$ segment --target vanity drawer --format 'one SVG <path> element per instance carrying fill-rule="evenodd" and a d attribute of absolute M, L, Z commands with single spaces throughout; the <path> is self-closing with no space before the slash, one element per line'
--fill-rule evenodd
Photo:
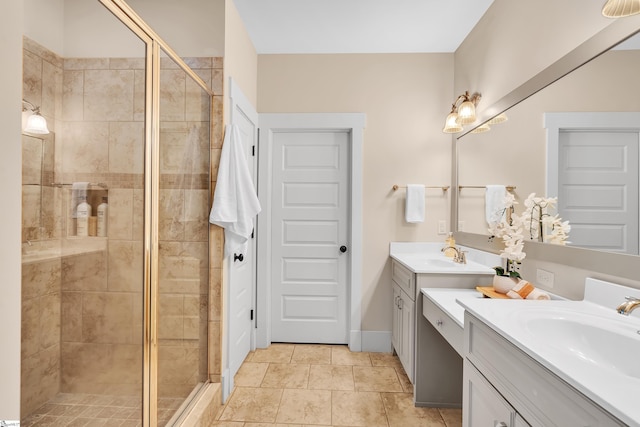
<path fill-rule="evenodd" d="M 410 297 L 414 301 L 416 293 L 416 288 L 415 275 L 412 271 L 408 269 L 395 260 L 392 260 L 392 280 L 406 292 Z"/>
<path fill-rule="evenodd" d="M 598 427 L 624 425 L 568 384 L 548 370 L 485 324 L 467 313 L 465 317 L 465 328 L 468 328 L 467 342 L 465 342 L 466 357 L 525 419 L 531 426 L 560 427 L 585 426 Z"/>
<path fill-rule="evenodd" d="M 459 325 L 447 314 L 430 299 L 427 296 L 423 295 L 423 307 L 422 314 L 460 355 L 464 356 L 463 348 L 464 346 L 464 329 Z"/>

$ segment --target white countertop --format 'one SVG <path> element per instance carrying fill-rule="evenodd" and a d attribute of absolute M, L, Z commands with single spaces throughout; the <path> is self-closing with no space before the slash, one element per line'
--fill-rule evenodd
<path fill-rule="evenodd" d="M 421 293 L 431 300 L 435 304 L 452 318 L 460 327 L 464 328 L 464 308 L 457 300 L 478 299 L 482 299 L 483 298 L 482 294 L 474 289 L 431 288 L 421 288 Z"/>
<path fill-rule="evenodd" d="M 392 242 L 390 245 L 390 256 L 394 259 L 413 272 L 421 274 L 469 274 L 496 275 L 492 267 L 496 265 L 501 265 L 500 259 L 497 255 L 484 253 L 473 249 L 460 246 L 459 248 L 468 252 L 467 257 L 467 264 L 455 263 L 452 258 L 446 257 L 440 250 L 445 246 L 444 243 L 429 242 Z"/>
<path fill-rule="evenodd" d="M 542 301 L 479 299 L 463 297 L 457 299 L 464 309 L 478 318 L 538 362 L 623 422 L 631 426 L 640 426 L 640 360 L 635 352 L 628 356 L 636 359 L 638 365 L 633 365 L 632 372 L 622 372 L 631 365 L 623 369 L 615 363 L 605 363 L 620 350 L 613 347 L 613 342 L 598 346 L 597 352 L 602 351 L 609 354 L 599 358 L 580 352 L 580 343 L 574 346 L 571 342 L 559 341 L 553 330 L 543 333 L 535 327 L 539 326 L 540 313 L 547 313 L 556 321 L 563 322 L 592 323 L 595 328 L 602 327 L 604 341 L 609 334 L 618 334 L 631 341 L 635 341 L 640 333 L 640 319 L 635 316 L 624 316 L 615 312 L 615 306 L 603 306 L 589 300 L 579 301 Z M 622 302 L 625 298 L 618 295 L 613 297 Z M 598 293 L 589 292 L 588 287 L 585 296 Z M 632 295 L 637 295 L 640 291 L 636 289 Z M 583 338 L 579 336 L 575 336 L 576 341 Z M 604 291 L 610 295 L 614 292 Z"/>

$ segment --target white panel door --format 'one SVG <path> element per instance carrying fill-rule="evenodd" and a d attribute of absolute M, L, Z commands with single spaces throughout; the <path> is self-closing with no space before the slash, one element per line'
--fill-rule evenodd
<path fill-rule="evenodd" d="M 638 179 L 638 132 L 607 130 L 562 130 L 559 136 L 558 211 L 563 220 L 569 220 L 571 225 L 570 240 L 572 245 L 594 249 L 638 254 L 639 227 L 638 218 L 639 211 L 638 200 L 639 183 Z"/>
<path fill-rule="evenodd" d="M 343 130 L 271 130 L 270 143 L 272 147 L 272 180 L 271 301 L 271 340 L 275 342 L 348 343 L 347 322 L 347 288 L 348 240 L 347 219 L 349 195 L 349 132 Z"/>
<path fill-rule="evenodd" d="M 256 249 L 255 238 L 248 241 L 246 253 L 239 253 L 226 259 L 228 275 L 226 294 L 228 307 L 226 311 L 227 327 L 227 354 L 228 359 L 225 364 L 228 368 L 229 372 L 225 380 L 224 397 L 233 389 L 234 385 L 233 379 L 239 368 L 254 345 L 251 340 L 254 327 L 253 315 L 255 288 Z M 258 116 L 255 110 L 242 94 L 239 88 L 231 80 L 231 123 L 239 126 L 242 141 L 248 164 L 255 184 L 256 180 L 257 163 L 253 154 L 257 143 L 257 126 Z"/>

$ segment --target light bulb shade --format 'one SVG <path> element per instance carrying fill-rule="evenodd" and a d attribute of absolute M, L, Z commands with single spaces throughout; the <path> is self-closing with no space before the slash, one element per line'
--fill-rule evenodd
<path fill-rule="evenodd" d="M 458 114 L 454 112 L 452 112 L 447 116 L 443 130 L 444 133 L 455 133 L 463 131 L 463 127 L 459 124 L 457 120 L 458 118 Z"/>
<path fill-rule="evenodd" d="M 502 123 L 508 120 L 506 113 L 502 113 L 494 117 L 487 122 L 490 125 Z"/>
<path fill-rule="evenodd" d="M 640 0 L 608 0 L 603 7 L 602 11 L 602 15 L 606 17 L 613 18 L 624 17 L 640 13 Z"/>
<path fill-rule="evenodd" d="M 34 113 L 28 117 L 26 125 L 24 131 L 29 133 L 36 134 L 48 134 L 50 133 L 48 129 L 46 119 L 38 113 Z"/>
<path fill-rule="evenodd" d="M 491 129 L 488 122 L 486 122 L 472 130 L 471 133 L 477 134 L 478 133 L 483 133 L 489 131 Z"/>
<path fill-rule="evenodd" d="M 476 115 L 475 106 L 473 102 L 468 100 L 461 103 L 457 110 L 458 114 L 457 122 L 462 125 L 473 123 L 476 119 Z"/>

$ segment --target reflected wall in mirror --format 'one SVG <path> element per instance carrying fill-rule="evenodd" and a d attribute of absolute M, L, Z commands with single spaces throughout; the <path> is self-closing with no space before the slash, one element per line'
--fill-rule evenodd
<path fill-rule="evenodd" d="M 492 184 L 514 186 L 513 192 L 517 200 L 516 212 L 522 212 L 524 200 L 532 193 L 548 196 L 559 196 L 559 216 L 570 221 L 573 229 L 569 236 L 569 244 L 594 249 L 638 254 L 638 137 L 640 122 L 623 129 L 612 127 L 594 141 L 578 143 L 579 149 L 570 151 L 571 140 L 578 136 L 592 138 L 604 129 L 594 130 L 586 113 L 581 120 L 588 125 L 575 128 L 568 126 L 561 130 L 560 145 L 548 151 L 548 133 L 549 122 L 563 116 L 556 114 L 570 112 L 574 118 L 585 113 L 640 112 L 640 80 L 636 77 L 640 66 L 639 38 L 637 34 L 633 39 L 591 61 L 508 110 L 508 122 L 492 125 L 489 132 L 465 135 L 458 140 L 458 182 L 461 187 L 458 199 L 458 215 L 459 231 L 489 235 L 485 216 L 485 186 Z M 589 183 L 573 174 L 567 184 L 559 188 L 553 177 L 563 176 L 558 170 L 573 172 L 584 169 L 587 164 L 596 170 Z M 633 172 L 626 178 L 632 179 L 630 185 L 617 183 L 613 186 L 603 187 L 606 175 L 617 169 Z M 609 224 L 594 226 L 579 210 L 588 205 L 605 217 Z M 632 212 L 632 217 L 622 224 L 617 218 L 621 208 Z M 617 141 L 621 133 L 625 133 L 627 147 L 622 147 Z M 598 155 L 587 158 L 583 156 L 594 153 Z M 572 192 L 578 185 L 582 190 Z M 476 186 L 481 188 L 464 188 L 468 186 Z M 558 140 L 558 129 L 554 137 Z M 584 149 L 589 144 L 592 149 Z"/>
<path fill-rule="evenodd" d="M 23 166 L 22 187 L 22 242 L 29 242 L 55 238 L 60 236 L 60 217 L 56 213 L 56 199 L 55 194 L 58 189 L 52 185 L 54 181 L 55 134 L 52 132 L 46 135 L 34 135 L 26 133 L 22 133 L 22 160 Z"/>

